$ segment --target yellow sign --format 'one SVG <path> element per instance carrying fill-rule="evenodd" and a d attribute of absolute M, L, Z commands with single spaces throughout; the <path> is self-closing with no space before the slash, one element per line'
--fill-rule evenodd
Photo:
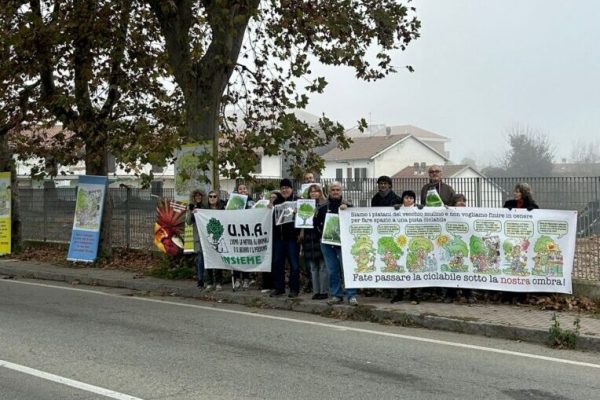
<path fill-rule="evenodd" d="M 11 254 L 11 172 L 0 172 L 0 255 Z"/>

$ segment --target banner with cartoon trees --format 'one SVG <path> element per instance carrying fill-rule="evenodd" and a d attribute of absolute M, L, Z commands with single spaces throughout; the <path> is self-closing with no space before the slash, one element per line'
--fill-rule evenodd
<path fill-rule="evenodd" d="M 248 272 L 271 272 L 272 232 L 272 208 L 259 208 L 257 209 L 235 210 L 215 210 L 203 209 L 194 214 L 196 224 L 200 237 L 206 268 L 236 270 Z"/>
<path fill-rule="evenodd" d="M 345 282 L 348 288 L 402 288 L 434 286 L 528 292 L 547 292 L 572 293 L 571 277 L 576 237 L 576 211 L 469 208 L 429 208 L 417 209 L 354 208 L 340 211 L 339 217 Z"/>

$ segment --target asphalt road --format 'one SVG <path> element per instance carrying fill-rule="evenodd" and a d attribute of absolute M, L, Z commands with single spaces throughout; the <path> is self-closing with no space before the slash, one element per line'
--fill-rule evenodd
<path fill-rule="evenodd" d="M 535 345 L 440 332 L 337 320 L 304 314 L 272 310 L 262 310 L 176 298 L 138 297 L 125 290 L 80 287 L 74 290 L 66 285 L 0 280 L 0 400 L 41 399 L 343 399 L 508 399 L 519 400 L 600 399 L 600 365 L 597 354 L 554 350 Z"/>

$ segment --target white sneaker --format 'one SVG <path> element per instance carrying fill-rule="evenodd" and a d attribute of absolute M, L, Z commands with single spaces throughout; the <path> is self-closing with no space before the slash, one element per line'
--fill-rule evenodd
<path fill-rule="evenodd" d="M 218 283 L 215 287 L 215 291 L 222 291 L 222 286 L 219 284 Z"/>
<path fill-rule="evenodd" d="M 214 288 L 214 286 L 209 284 L 205 286 L 204 291 L 205 292 L 209 292 L 213 290 Z"/>
<path fill-rule="evenodd" d="M 249 281 L 248 279 L 244 279 L 243 282 L 243 287 L 242 285 L 243 290 L 248 290 L 249 288 Z"/>
<path fill-rule="evenodd" d="M 348 301 L 350 305 L 357 306 L 359 304 L 357 298 L 355 297 L 350 297 Z"/>

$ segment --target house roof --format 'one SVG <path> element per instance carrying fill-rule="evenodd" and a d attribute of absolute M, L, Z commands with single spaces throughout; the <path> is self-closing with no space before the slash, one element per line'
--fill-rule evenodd
<path fill-rule="evenodd" d="M 347 160 L 356 160 L 369 159 L 389 147 L 409 137 L 411 135 L 390 135 L 388 136 L 379 136 L 357 137 L 353 138 L 353 142 L 348 149 L 342 150 L 336 147 L 323 155 L 323 159 L 326 161 Z"/>
<path fill-rule="evenodd" d="M 424 169 L 417 171 L 414 166 L 408 166 L 399 171 L 392 176 L 392 178 L 406 178 L 422 176 L 426 176 L 429 174 L 427 172 L 430 165 L 426 165 Z M 470 166 L 466 165 L 443 165 L 443 176 L 448 178 L 457 176 L 458 175 L 465 170 L 471 168 Z M 472 170 L 477 173 L 480 174 L 477 170 Z"/>
<path fill-rule="evenodd" d="M 372 125 L 368 127 L 365 132 L 360 132 L 357 127 L 346 130 L 346 135 L 353 138 L 359 137 L 376 136 L 384 136 L 388 135 L 388 128 L 389 130 L 389 135 L 405 135 L 409 134 L 419 139 L 426 141 L 437 141 L 448 142 L 449 138 L 427 130 L 411 125 L 406 125 L 388 126 L 381 124 L 383 125 Z"/>

